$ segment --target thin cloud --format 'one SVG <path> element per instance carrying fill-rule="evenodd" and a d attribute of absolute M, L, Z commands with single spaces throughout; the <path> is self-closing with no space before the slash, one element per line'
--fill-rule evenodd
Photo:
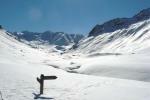
<path fill-rule="evenodd" d="M 41 10 L 37 8 L 33 8 L 29 10 L 28 14 L 30 19 L 34 21 L 37 21 L 41 19 L 43 15 Z"/>

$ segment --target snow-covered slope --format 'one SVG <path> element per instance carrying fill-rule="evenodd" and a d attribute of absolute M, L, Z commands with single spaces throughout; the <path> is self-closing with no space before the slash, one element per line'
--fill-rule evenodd
<path fill-rule="evenodd" d="M 97 26 L 90 32 L 89 37 L 86 38 L 80 41 L 79 44 L 76 45 L 77 52 L 90 53 L 135 53 L 143 51 L 145 49 L 146 49 L 150 48 L 150 9 L 147 9 L 140 12 L 140 13 L 136 15 L 132 18 L 128 19 L 115 19 L 108 22 L 104 23 L 101 27 Z M 103 32 L 102 30 L 103 28 Z"/>
<path fill-rule="evenodd" d="M 40 50 L 34 49 L 24 44 L 19 42 L 10 36 L 11 35 L 4 30 L 0 30 L 0 99 L 7 100 L 34 100 L 35 97 L 39 100 L 47 99 L 48 100 L 54 99 L 55 100 L 101 100 L 99 99 L 106 100 L 113 100 L 111 99 L 120 100 L 149 100 L 150 98 L 150 83 L 130 80 L 117 79 L 113 78 L 100 77 L 78 74 L 68 73 L 62 70 L 56 69 L 47 64 L 47 62 L 54 62 L 58 61 L 63 62 L 71 59 L 70 57 L 57 55 L 58 54 L 52 53 L 48 54 Z M 40 83 L 36 82 L 36 77 L 40 75 L 42 73 L 46 75 L 57 75 L 59 79 L 47 81 L 45 82 L 44 95 L 41 95 L 37 96 L 39 92 L 39 84 Z"/>

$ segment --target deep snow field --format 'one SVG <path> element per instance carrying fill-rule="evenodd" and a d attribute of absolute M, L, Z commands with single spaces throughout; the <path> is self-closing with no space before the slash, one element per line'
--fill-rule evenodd
<path fill-rule="evenodd" d="M 13 39 L 12 37 L 8 36 L 4 30 L 1 30 L 0 33 L 0 94 L 0 100 L 3 98 L 3 100 L 34 100 L 35 96 L 39 94 L 39 84 L 35 79 L 41 75 L 39 74 L 50 75 L 56 75 L 58 78 L 54 80 L 45 81 L 44 94 L 39 96 L 37 99 L 40 100 L 150 100 L 150 70 L 149 66 L 150 64 L 150 60 L 149 53 L 130 54 L 122 55 L 102 55 L 104 56 L 98 54 L 93 56 L 89 55 L 75 54 L 70 53 L 62 55 L 55 53 L 49 53 L 45 50 L 39 49 L 34 49 Z"/>

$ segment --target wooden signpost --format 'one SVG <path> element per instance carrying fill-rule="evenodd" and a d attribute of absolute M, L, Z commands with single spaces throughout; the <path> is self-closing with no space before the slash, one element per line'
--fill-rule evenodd
<path fill-rule="evenodd" d="M 57 79 L 57 76 L 44 76 L 44 74 L 41 74 L 40 78 L 37 77 L 37 80 L 40 84 L 40 94 L 43 94 L 44 84 L 44 80 L 52 80 Z"/>

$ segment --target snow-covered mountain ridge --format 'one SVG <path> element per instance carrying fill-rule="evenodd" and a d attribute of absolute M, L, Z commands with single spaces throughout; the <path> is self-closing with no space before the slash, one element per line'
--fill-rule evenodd
<path fill-rule="evenodd" d="M 145 9 L 141 11 L 137 14 L 130 18 L 119 18 L 113 19 L 104 23 L 105 24 L 100 25 L 96 25 L 89 34 L 89 36 L 97 36 L 104 33 L 113 32 L 119 29 L 127 28 L 132 24 L 145 20 L 149 19 L 150 17 L 150 8 L 146 8 L 148 9 Z"/>
<path fill-rule="evenodd" d="M 130 53 L 145 52 L 146 49 L 146 53 L 150 47 L 150 8 L 142 11 L 138 14 L 133 17 L 134 19 L 134 21 L 129 21 L 129 19 L 123 19 L 124 22 L 119 22 L 123 20 L 121 19 L 117 19 L 117 23 L 118 21 L 120 25 L 116 26 L 114 24 L 116 20 L 116 19 L 105 23 L 105 24 L 102 25 L 104 30 L 105 31 L 101 31 L 102 27 L 99 27 L 93 30 L 95 31 L 93 33 L 92 30 L 88 37 L 80 41 L 76 46 L 76 52 L 89 53 Z M 124 24 L 121 24 L 122 23 Z M 104 28 L 105 27 L 107 28 Z"/>
<path fill-rule="evenodd" d="M 85 36 L 78 34 L 69 34 L 62 32 L 56 32 L 46 31 L 41 33 L 35 32 L 23 31 L 21 32 L 13 32 L 12 35 L 15 36 L 16 39 L 33 47 L 37 47 L 35 48 L 40 47 L 45 46 L 45 47 L 53 49 L 52 48 L 52 47 L 60 50 L 64 50 L 66 49 L 65 46 L 68 46 L 74 44 L 79 42 L 77 41 L 79 41 Z"/>

